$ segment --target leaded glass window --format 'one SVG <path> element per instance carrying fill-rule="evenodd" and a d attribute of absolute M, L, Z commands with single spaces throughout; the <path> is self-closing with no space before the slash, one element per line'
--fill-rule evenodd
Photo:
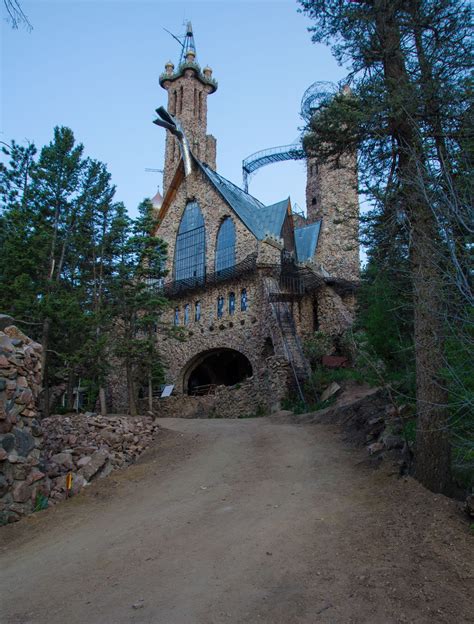
<path fill-rule="evenodd" d="M 195 306 L 195 320 L 196 322 L 200 321 L 201 315 L 201 305 L 200 301 L 196 301 Z"/>
<path fill-rule="evenodd" d="M 235 294 L 234 292 L 230 292 L 229 295 L 229 314 L 232 315 L 234 314 L 235 310 Z"/>
<path fill-rule="evenodd" d="M 236 235 L 234 222 L 230 217 L 226 217 L 220 226 L 217 237 L 215 267 L 217 273 L 234 266 L 235 264 L 235 253 Z"/>
<path fill-rule="evenodd" d="M 223 296 L 219 296 L 217 302 L 217 316 L 218 318 L 222 318 L 224 310 L 224 298 Z"/>
<path fill-rule="evenodd" d="M 175 260 L 175 281 L 180 281 L 184 280 L 188 281 L 192 284 L 204 282 L 205 272 L 205 226 L 203 217 L 201 211 L 197 202 L 194 201 L 187 204 L 181 220 L 176 241 Z"/>
<path fill-rule="evenodd" d="M 246 311 L 248 307 L 247 297 L 247 293 L 246 289 L 242 289 L 241 294 L 241 311 Z"/>
<path fill-rule="evenodd" d="M 184 325 L 187 325 L 189 322 L 189 315 L 190 305 L 188 304 L 186 304 L 184 308 Z"/>

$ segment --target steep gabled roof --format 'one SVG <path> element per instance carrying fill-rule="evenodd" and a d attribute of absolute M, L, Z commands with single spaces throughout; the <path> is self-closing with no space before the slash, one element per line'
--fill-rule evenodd
<path fill-rule="evenodd" d="M 269 234 L 280 237 L 285 217 L 288 211 L 289 202 L 289 198 L 286 199 L 271 205 L 261 208 L 258 215 L 261 226 L 265 234 Z"/>
<path fill-rule="evenodd" d="M 316 250 L 321 226 L 321 221 L 319 221 L 314 223 L 294 229 L 295 242 L 297 258 L 299 262 L 303 262 L 312 258 L 313 258 Z"/>
<path fill-rule="evenodd" d="M 203 163 L 196 161 L 203 172 L 217 190 L 257 239 L 262 240 L 266 235 L 271 234 L 276 236 L 280 236 L 283 223 L 288 207 L 289 198 L 273 205 L 267 206 L 231 182 Z"/>

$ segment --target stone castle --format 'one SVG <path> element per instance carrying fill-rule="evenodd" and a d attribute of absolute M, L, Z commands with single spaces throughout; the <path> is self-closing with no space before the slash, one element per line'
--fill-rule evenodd
<path fill-rule="evenodd" d="M 275 410 L 290 389 L 302 395 L 309 372 L 301 342 L 317 330 L 338 336 L 352 323 L 355 304 L 354 292 L 359 276 L 357 171 L 355 154 L 348 155 L 337 167 L 322 164 L 313 156 L 307 158 L 306 217 L 293 213 L 290 197 L 267 206 L 218 173 L 216 163 L 216 139 L 207 132 L 207 98 L 216 92 L 218 86 L 210 67 L 201 68 L 197 60 L 192 29 L 189 23 L 181 60 L 177 68 L 169 61 L 158 82 L 168 95 L 167 110 L 158 111 L 162 119 L 154 122 L 166 128 L 163 198 L 159 193 L 152 199 L 159 219 L 155 234 L 167 243 L 168 251 L 164 290 L 172 305 L 164 314 L 163 321 L 177 330 L 158 334 L 159 347 L 166 369 L 166 382 L 174 386 L 173 397 L 157 400 L 157 412 L 161 414 L 186 415 L 212 414 L 231 417 Z M 182 340 L 172 337 L 177 331 Z"/>

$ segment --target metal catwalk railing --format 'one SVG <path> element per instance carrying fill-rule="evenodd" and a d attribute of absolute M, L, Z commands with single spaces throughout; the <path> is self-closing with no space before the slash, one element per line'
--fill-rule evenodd
<path fill-rule="evenodd" d="M 251 174 L 261 167 L 277 162 L 292 160 L 301 160 L 305 158 L 305 153 L 300 143 L 295 143 L 289 145 L 273 147 L 253 153 L 243 160 L 242 165 L 244 191 L 248 192 L 248 185 Z"/>

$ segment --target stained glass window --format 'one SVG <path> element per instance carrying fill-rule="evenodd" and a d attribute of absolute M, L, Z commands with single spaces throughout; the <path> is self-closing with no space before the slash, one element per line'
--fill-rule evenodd
<path fill-rule="evenodd" d="M 235 265 L 235 253 L 236 235 L 234 222 L 230 217 L 226 217 L 220 226 L 217 237 L 216 247 L 215 268 L 218 273 Z"/>
<path fill-rule="evenodd" d="M 217 306 L 217 316 L 218 318 L 222 318 L 224 309 L 224 297 L 220 296 L 218 297 Z"/>
<path fill-rule="evenodd" d="M 193 284 L 203 282 L 205 274 L 205 226 L 203 217 L 198 203 L 194 201 L 187 204 L 179 228 L 176 242 L 175 259 L 175 281 L 186 280 Z"/>
<path fill-rule="evenodd" d="M 235 294 L 234 292 L 230 292 L 229 295 L 229 314 L 232 315 L 234 314 L 235 310 Z"/>
<path fill-rule="evenodd" d="M 247 293 L 246 289 L 242 289 L 241 294 L 241 311 L 246 311 L 248 308 Z"/>
<path fill-rule="evenodd" d="M 201 316 L 201 305 L 200 301 L 197 301 L 195 304 L 195 320 L 196 322 L 200 320 Z"/>
<path fill-rule="evenodd" d="M 184 325 L 187 325 L 189 322 L 189 311 L 190 307 L 189 304 L 186 304 L 184 308 Z"/>

